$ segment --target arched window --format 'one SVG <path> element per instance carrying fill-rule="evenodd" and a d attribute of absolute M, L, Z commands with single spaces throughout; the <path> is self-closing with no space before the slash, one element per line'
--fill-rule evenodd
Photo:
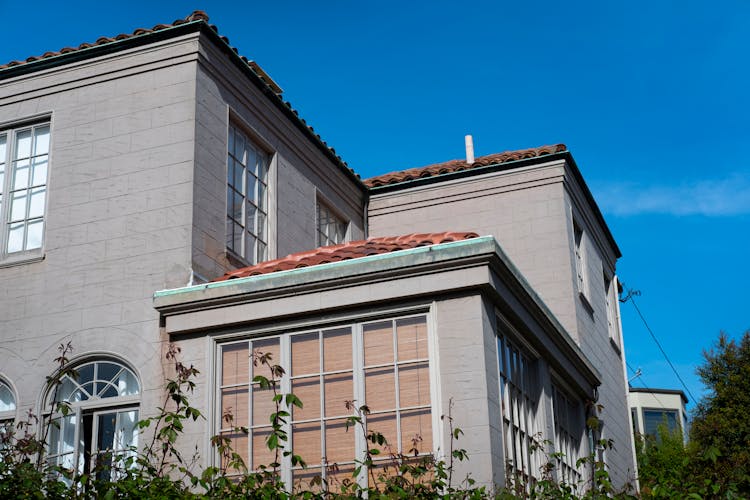
<path fill-rule="evenodd" d="M 0 381 L 0 450 L 4 447 L 8 430 L 10 430 L 13 424 L 15 418 L 16 402 L 13 391 L 8 384 L 1 380 Z"/>
<path fill-rule="evenodd" d="M 138 407 L 140 391 L 140 385 L 134 373 L 121 363 L 111 360 L 97 360 L 78 364 L 72 374 L 66 374 L 50 389 L 49 404 L 53 411 L 48 432 L 48 459 L 50 463 L 83 473 L 90 473 L 97 463 L 101 465 L 99 474 L 113 474 L 108 477 L 114 478 L 115 472 L 110 473 L 113 457 L 128 455 L 137 444 L 137 424 L 139 417 Z M 70 410 L 65 416 L 60 410 L 60 403 L 66 403 Z"/>

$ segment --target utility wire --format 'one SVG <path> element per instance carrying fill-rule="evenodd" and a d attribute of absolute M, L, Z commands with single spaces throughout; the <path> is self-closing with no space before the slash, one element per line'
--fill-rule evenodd
<path fill-rule="evenodd" d="M 683 387 L 689 395 L 693 402 L 697 402 L 697 400 L 690 391 L 663 348 L 638 307 L 634 298 L 636 294 L 632 293 L 632 290 L 628 290 L 628 294 L 625 300 L 631 302 L 635 310 L 645 326 L 647 330 L 678 379 Z"/>

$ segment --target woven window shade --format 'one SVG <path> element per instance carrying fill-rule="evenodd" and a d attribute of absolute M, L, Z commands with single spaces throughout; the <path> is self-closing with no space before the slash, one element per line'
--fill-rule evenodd
<path fill-rule="evenodd" d="M 296 376 L 319 373 L 320 369 L 320 358 L 319 333 L 315 332 L 306 334 L 292 336 L 292 360 L 291 375 Z"/>
<path fill-rule="evenodd" d="M 302 401 L 303 407 L 301 408 L 295 407 L 292 409 L 293 413 L 293 419 L 296 421 L 320 418 L 320 376 L 311 376 L 292 380 L 292 392 Z"/>
<path fill-rule="evenodd" d="M 224 345 L 221 350 L 222 354 L 222 385 L 239 384 L 247 383 L 249 375 L 249 351 L 247 342 Z"/>
<path fill-rule="evenodd" d="M 366 366 L 388 363 L 394 362 L 393 347 L 393 330 L 391 321 L 365 325 L 363 329 L 364 341 L 364 357 Z"/>
<path fill-rule="evenodd" d="M 249 418 L 248 401 L 249 393 L 248 395 L 249 386 L 235 387 L 222 389 L 221 400 L 221 415 L 222 421 L 221 426 L 225 428 L 233 427 L 246 426 Z M 231 416 L 231 423 L 227 418 Z"/>
<path fill-rule="evenodd" d="M 325 393 L 324 397 L 325 401 L 324 411 L 326 416 L 348 415 L 350 411 L 346 409 L 346 401 L 350 401 L 354 399 L 353 394 L 353 387 L 352 372 L 347 373 L 324 375 L 324 389 Z"/>
<path fill-rule="evenodd" d="M 429 370 L 427 362 L 398 366 L 399 384 L 399 401 L 401 407 L 407 407 L 429 405 L 430 401 Z"/>
<path fill-rule="evenodd" d="M 230 438 L 232 450 L 240 456 L 246 465 L 248 465 L 248 435 L 242 432 L 234 433 L 236 432 L 226 432 L 221 435 Z M 228 467 L 228 460 L 224 457 L 222 457 L 222 467 Z"/>
<path fill-rule="evenodd" d="M 403 411 L 401 414 L 401 430 L 402 452 L 407 455 L 413 455 L 413 449 L 416 449 L 419 453 L 432 452 L 432 423 L 430 410 L 428 409 Z"/>
<path fill-rule="evenodd" d="M 302 423 L 294 424 L 292 430 L 292 444 L 294 453 L 300 456 L 306 462 L 308 466 L 313 466 L 321 464 L 322 453 L 321 450 L 321 427 L 319 422 L 311 422 L 309 423 Z"/>
<path fill-rule="evenodd" d="M 323 344 L 324 371 L 352 370 L 352 343 L 351 330 L 348 328 L 341 329 L 329 330 L 323 332 Z"/>
<path fill-rule="evenodd" d="M 398 359 L 400 362 L 417 359 L 427 359 L 428 355 L 427 342 L 427 331 L 425 319 L 422 317 L 409 318 L 401 319 L 396 322 L 396 328 L 398 352 Z"/>
<path fill-rule="evenodd" d="M 271 427 L 265 427 L 251 430 L 252 440 L 252 459 L 251 468 L 256 469 L 262 465 L 268 465 L 275 460 L 275 452 L 269 449 L 266 443 L 271 431 Z M 278 455 L 281 457 L 281 450 Z"/>
<path fill-rule="evenodd" d="M 345 418 L 334 420 L 326 421 L 325 425 L 326 457 L 328 463 L 335 463 L 348 461 L 352 461 L 355 457 L 355 429 L 350 427 L 347 431 Z"/>
<path fill-rule="evenodd" d="M 365 393 L 366 403 L 371 412 L 377 411 L 392 410 L 396 408 L 394 366 L 387 366 L 385 367 L 365 369 Z"/>

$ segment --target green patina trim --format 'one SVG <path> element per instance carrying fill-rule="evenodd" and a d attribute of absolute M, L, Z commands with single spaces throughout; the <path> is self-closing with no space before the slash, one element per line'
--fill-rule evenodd
<path fill-rule="evenodd" d="M 369 263 L 373 263 L 408 256 L 415 256 L 432 252 L 447 252 L 453 249 L 475 246 L 491 242 L 495 245 L 494 236 L 483 236 L 470 239 L 425 246 L 340 261 L 259 275 L 174 289 L 158 291 L 154 293 L 154 298 L 163 297 L 230 286 L 236 286 L 248 283 L 258 283 L 271 280 L 275 280 L 334 270 L 353 269 Z"/>

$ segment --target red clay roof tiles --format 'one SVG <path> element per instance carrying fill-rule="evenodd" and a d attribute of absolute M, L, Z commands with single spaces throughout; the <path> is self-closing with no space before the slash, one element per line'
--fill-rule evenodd
<path fill-rule="evenodd" d="M 451 173 L 492 165 L 505 163 L 567 151 L 567 147 L 563 144 L 552 145 L 513 151 L 508 151 L 489 155 L 476 158 L 473 164 L 469 164 L 464 160 L 454 160 L 422 167 L 388 173 L 370 178 L 363 181 L 367 187 L 372 188 Z"/>
<path fill-rule="evenodd" d="M 222 281 L 237 278 L 241 278 L 340 261 L 353 259 L 419 247 L 468 239 L 479 237 L 475 232 L 442 232 L 437 233 L 409 234 L 400 236 L 371 238 L 337 245 L 316 248 L 312 250 L 295 253 L 282 258 L 235 270 L 227 273 L 214 281 Z"/>

